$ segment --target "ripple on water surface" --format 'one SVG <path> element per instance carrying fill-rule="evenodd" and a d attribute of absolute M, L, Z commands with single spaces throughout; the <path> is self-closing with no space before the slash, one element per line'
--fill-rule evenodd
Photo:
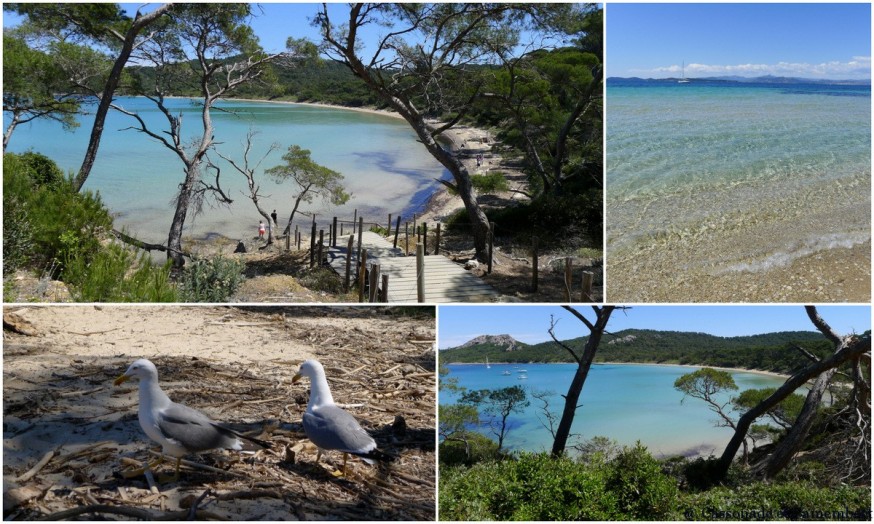
<path fill-rule="evenodd" d="M 831 96 L 824 87 L 800 92 L 770 87 L 728 88 L 673 86 L 646 88 L 608 88 L 607 167 L 607 233 L 611 275 L 623 279 L 622 271 L 653 271 L 652 280 L 662 278 L 640 256 L 653 250 L 669 250 L 677 263 L 675 269 L 694 269 L 715 275 L 734 272 L 761 272 L 822 250 L 858 245 L 870 239 L 870 89 L 854 96 Z M 611 300 L 636 298 L 611 296 Z"/>

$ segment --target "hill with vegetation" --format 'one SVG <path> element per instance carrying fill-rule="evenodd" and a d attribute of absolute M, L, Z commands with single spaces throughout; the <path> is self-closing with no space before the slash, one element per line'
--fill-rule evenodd
<path fill-rule="evenodd" d="M 833 352 L 830 344 L 820 333 L 803 331 L 779 332 L 748 336 L 722 337 L 701 333 L 628 329 L 603 338 L 594 362 L 615 362 L 701 365 L 765 370 L 789 374 L 809 362 L 794 346 L 800 346 L 820 358 Z M 517 341 L 514 349 L 508 350 L 506 344 L 496 344 L 490 340 L 474 343 L 475 339 L 463 345 L 440 351 L 441 364 L 484 362 L 487 356 L 490 362 L 529 363 L 552 363 L 573 362 L 567 351 L 552 342 L 529 345 Z M 573 348 L 582 348 L 588 337 L 582 337 L 562 342 Z"/>

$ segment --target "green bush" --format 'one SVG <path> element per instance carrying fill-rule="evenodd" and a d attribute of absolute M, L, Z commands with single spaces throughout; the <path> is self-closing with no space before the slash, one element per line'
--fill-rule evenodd
<path fill-rule="evenodd" d="M 319 291 L 339 294 L 343 292 L 344 283 L 338 274 L 329 268 L 325 267 L 316 267 L 302 275 L 299 279 L 300 284 L 309 289 L 315 291 Z"/>
<path fill-rule="evenodd" d="M 468 214 L 464 208 L 458 210 L 446 217 L 445 222 L 447 231 L 459 233 L 469 232 L 471 223 L 470 222 Z"/>
<path fill-rule="evenodd" d="M 483 175 L 475 175 L 471 176 L 471 182 L 473 187 L 481 194 L 488 194 L 506 191 L 509 191 L 509 184 L 503 172 L 494 171 Z"/>
<path fill-rule="evenodd" d="M 509 208 L 494 211 L 488 215 L 490 220 L 510 230 L 525 230 L 526 225 L 532 233 L 541 235 L 547 233 L 558 240 L 573 238 L 584 238 L 594 245 L 602 245 L 603 227 L 602 191 L 591 190 L 583 194 L 546 195 L 531 202 L 526 206 L 520 206 L 521 209 Z"/>
<path fill-rule="evenodd" d="M 574 446 L 579 454 L 579 459 L 584 463 L 590 465 L 596 465 L 603 464 L 612 460 L 619 454 L 622 449 L 620 445 L 616 440 L 603 436 L 595 436 Z"/>
<path fill-rule="evenodd" d="M 599 470 L 586 468 L 573 460 L 565 458 L 555 459 L 546 454 L 526 454 L 512 460 L 479 464 L 470 469 L 461 467 L 441 469 L 440 484 L 440 515 L 443 520 L 607 520 L 617 518 L 614 496 L 606 491 L 604 479 Z"/>
<path fill-rule="evenodd" d="M 100 248 L 100 236 L 112 228 L 112 219 L 98 196 L 88 191 L 80 193 L 75 191 L 70 181 L 58 178 L 59 169 L 47 158 L 37 154 L 18 155 L 6 153 L 4 157 L 3 176 L 4 205 L 12 209 L 18 218 L 25 218 L 29 237 L 24 245 L 9 245 L 10 255 L 19 262 L 24 259 L 36 267 L 56 267 L 54 277 L 58 277 L 64 269 L 63 264 L 74 257 L 81 257 L 86 265 Z"/>
<path fill-rule="evenodd" d="M 869 487 L 842 486 L 834 488 L 823 488 L 812 483 L 797 482 L 791 483 L 770 483 L 756 482 L 732 487 L 717 487 L 705 492 L 684 496 L 680 508 L 682 515 L 688 520 L 851 520 L 861 520 L 870 521 L 871 492 Z"/>
<path fill-rule="evenodd" d="M 470 457 L 467 456 L 466 446 L 464 442 L 454 440 L 441 442 L 439 446 L 439 460 L 441 465 L 451 466 L 466 465 L 471 465 L 482 462 L 494 461 L 502 457 L 496 442 L 484 435 L 471 431 L 466 433 L 467 442 L 470 447 Z"/>
<path fill-rule="evenodd" d="M 710 456 L 706 458 L 700 457 L 687 461 L 681 466 L 682 472 L 682 476 L 689 487 L 695 490 L 701 490 L 710 488 L 719 481 L 718 474 L 719 466 L 717 457 Z"/>
<path fill-rule="evenodd" d="M 3 213 L 3 276 L 7 277 L 26 264 L 31 256 L 33 244 L 33 229 L 28 216 L 27 209 L 15 195 L 8 196 L 4 194 Z"/>
<path fill-rule="evenodd" d="M 649 454 L 646 448 L 638 442 L 634 447 L 627 447 L 610 463 L 607 475 L 607 489 L 617 497 L 618 510 L 628 519 L 670 519 L 677 504 L 678 490 L 675 480 L 663 472 L 660 462 Z"/>
<path fill-rule="evenodd" d="M 64 173 L 56 163 L 48 157 L 42 154 L 30 151 L 15 156 L 21 161 L 21 167 L 26 175 L 30 178 L 35 186 L 56 186 L 62 184 L 65 180 Z"/>
<path fill-rule="evenodd" d="M 473 468 L 455 467 L 441 468 L 439 478 L 440 487 L 439 494 L 440 519 L 452 521 L 493 521 L 499 519 L 491 507 L 492 501 L 496 494 L 504 489 L 507 483 L 503 470 L 497 462 L 479 464 Z"/>
<path fill-rule="evenodd" d="M 557 246 L 580 248 L 590 245 L 601 246 L 603 234 L 602 228 L 603 220 L 601 191 L 592 190 L 583 195 L 569 194 L 558 196 L 545 196 L 527 203 L 495 209 L 485 210 L 489 221 L 496 223 L 499 232 L 509 232 L 521 238 L 528 236 L 539 236 L 544 244 L 551 240 Z M 468 233 L 472 228 L 466 211 L 462 209 L 446 218 L 447 230 L 459 233 Z M 568 244 L 568 240 L 577 240 L 576 245 Z"/>
<path fill-rule="evenodd" d="M 160 266 L 153 266 L 150 255 L 142 254 L 138 260 L 134 250 L 115 244 L 109 244 L 91 256 L 87 263 L 83 257 L 75 257 L 66 261 L 63 277 L 69 285 L 74 300 L 82 302 L 175 302 L 177 298 L 176 288 L 170 283 L 170 263 Z"/>
<path fill-rule="evenodd" d="M 186 266 L 183 272 L 179 287 L 180 299 L 185 302 L 227 302 L 244 280 L 243 272 L 246 264 L 236 259 L 226 258 L 220 255 L 210 259 L 196 259 Z"/>
<path fill-rule="evenodd" d="M 661 462 L 652 457 L 642 445 L 623 449 L 612 461 L 584 463 L 565 458 L 555 459 L 545 454 L 521 454 L 518 458 L 477 464 L 472 467 L 441 467 L 439 500 L 441 520 L 678 520 L 870 520 L 871 491 L 869 486 L 840 486 L 829 488 L 810 482 L 763 482 L 732 474 L 725 485 L 702 491 L 682 492 L 676 487 L 676 481 L 662 470 L 671 466 L 679 473 L 693 469 L 708 471 L 713 461 L 709 459 Z"/>
<path fill-rule="evenodd" d="M 378 234 L 382 236 L 388 236 L 391 234 L 389 230 L 378 225 L 373 224 L 368 231 Z"/>
<path fill-rule="evenodd" d="M 597 469 L 586 469 L 576 462 L 567 458 L 555 459 L 545 454 L 523 454 L 514 464 L 514 491 L 508 495 L 508 499 L 522 502 L 504 517 L 514 520 L 543 521 L 562 520 L 607 520 L 615 518 L 616 500 L 613 494 L 609 493 L 603 477 Z"/>

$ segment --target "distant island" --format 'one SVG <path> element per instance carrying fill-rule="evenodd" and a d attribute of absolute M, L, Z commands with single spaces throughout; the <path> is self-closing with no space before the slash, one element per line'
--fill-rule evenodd
<path fill-rule="evenodd" d="M 788 85 L 836 85 L 871 86 L 871 79 L 857 80 L 848 80 L 815 79 L 766 75 L 765 76 L 753 77 L 727 76 L 686 78 L 690 83 L 701 82 L 709 82 L 736 83 L 741 84 L 750 83 L 765 84 Z M 628 82 L 665 83 L 676 83 L 681 79 L 677 78 L 664 78 L 660 79 L 633 77 L 608 77 L 607 82 L 623 81 Z"/>
<path fill-rule="evenodd" d="M 833 351 L 829 342 L 818 332 L 799 331 L 779 332 L 749 336 L 723 337 L 702 333 L 632 329 L 628 329 L 604 336 L 594 362 L 645 363 L 699 365 L 760 370 L 781 373 L 790 373 L 808 364 L 808 359 L 794 347 L 799 346 L 819 357 L 825 357 Z M 573 362 L 567 352 L 551 341 L 532 345 L 521 342 L 506 334 L 479 336 L 457 347 L 440 350 L 439 355 L 440 365 L 459 363 L 482 363 L 488 358 L 489 363 L 552 363 Z M 572 348 L 581 348 L 588 337 L 580 337 L 562 342 Z"/>

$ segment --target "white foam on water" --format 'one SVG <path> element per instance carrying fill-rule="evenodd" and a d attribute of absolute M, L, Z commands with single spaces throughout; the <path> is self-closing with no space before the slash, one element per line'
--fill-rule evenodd
<path fill-rule="evenodd" d="M 831 234 L 820 237 L 813 237 L 787 251 L 781 251 L 773 253 L 757 261 L 733 264 L 721 270 L 716 271 L 715 274 L 722 274 L 736 272 L 758 273 L 789 265 L 794 261 L 821 251 L 840 248 L 848 249 L 866 242 L 870 240 L 870 233 L 864 232 L 856 233 Z"/>

